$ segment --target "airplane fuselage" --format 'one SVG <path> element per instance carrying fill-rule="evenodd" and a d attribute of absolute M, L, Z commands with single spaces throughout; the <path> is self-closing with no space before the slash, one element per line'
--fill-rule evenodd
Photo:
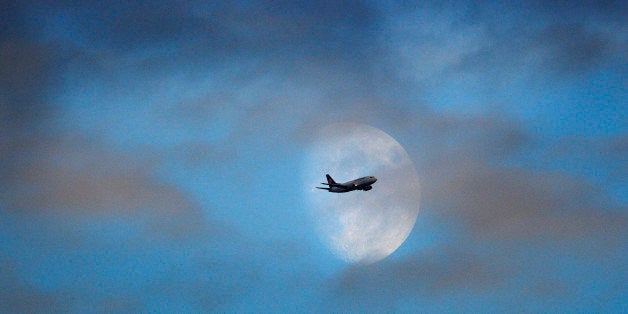
<path fill-rule="evenodd" d="M 326 188 L 318 187 L 316 188 L 328 190 L 328 192 L 337 193 L 343 193 L 358 190 L 368 191 L 372 189 L 372 185 L 378 180 L 373 176 L 369 176 L 360 178 L 350 181 L 343 183 L 337 183 L 328 175 L 326 175 L 328 183 L 321 183 L 330 187 Z"/>

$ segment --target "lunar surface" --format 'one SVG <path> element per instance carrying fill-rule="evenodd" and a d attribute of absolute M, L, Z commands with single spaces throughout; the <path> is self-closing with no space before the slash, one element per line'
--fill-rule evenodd
<path fill-rule="evenodd" d="M 389 135 L 379 129 L 363 124 L 345 124 L 328 125 L 316 136 L 306 160 L 304 179 L 305 191 L 311 214 L 321 240 L 339 257 L 351 263 L 373 263 L 390 255 L 405 241 L 414 226 L 419 210 L 419 179 L 413 164 L 403 147 Z M 324 190 L 315 189 L 325 178 L 327 172 L 339 183 L 365 176 L 376 176 L 378 180 L 370 191 L 354 191 L 346 193 L 330 193 Z"/>

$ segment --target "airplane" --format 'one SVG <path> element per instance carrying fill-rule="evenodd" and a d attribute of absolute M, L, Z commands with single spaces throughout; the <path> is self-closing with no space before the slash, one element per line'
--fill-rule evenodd
<path fill-rule="evenodd" d="M 343 193 L 358 190 L 368 191 L 372 189 L 372 185 L 378 180 L 374 176 L 370 176 L 364 177 L 343 183 L 336 183 L 332 177 L 326 173 L 327 183 L 320 183 L 330 187 L 317 187 L 315 188 L 326 190 L 333 193 Z"/>

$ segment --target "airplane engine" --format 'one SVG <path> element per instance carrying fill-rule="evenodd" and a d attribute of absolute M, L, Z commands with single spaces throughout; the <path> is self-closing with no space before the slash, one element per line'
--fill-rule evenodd
<path fill-rule="evenodd" d="M 364 191 L 368 191 L 372 189 L 372 186 L 367 186 L 363 188 Z"/>

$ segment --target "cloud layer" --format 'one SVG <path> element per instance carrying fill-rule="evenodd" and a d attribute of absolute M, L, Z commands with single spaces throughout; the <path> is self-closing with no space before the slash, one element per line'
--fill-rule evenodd
<path fill-rule="evenodd" d="M 87 1 L 77 5 L 23 2 L 9 5 L 0 15 L 0 144 L 0 270 L 0 293 L 3 311 L 167 310 L 230 311 L 417 311 L 500 311 L 516 309 L 531 311 L 621 311 L 626 305 L 626 194 L 626 143 L 624 65 L 626 42 L 625 3 L 577 1 L 567 4 L 555 2 L 414 4 L 343 1 L 334 3 L 248 2 L 220 4 L 157 2 L 113 5 Z M 334 122 L 362 122 L 386 131 L 402 144 L 416 164 L 422 183 L 422 203 L 417 226 L 399 253 L 374 265 L 347 267 L 334 262 L 311 236 L 301 199 L 282 189 L 302 167 L 303 154 L 315 130 Z"/>

